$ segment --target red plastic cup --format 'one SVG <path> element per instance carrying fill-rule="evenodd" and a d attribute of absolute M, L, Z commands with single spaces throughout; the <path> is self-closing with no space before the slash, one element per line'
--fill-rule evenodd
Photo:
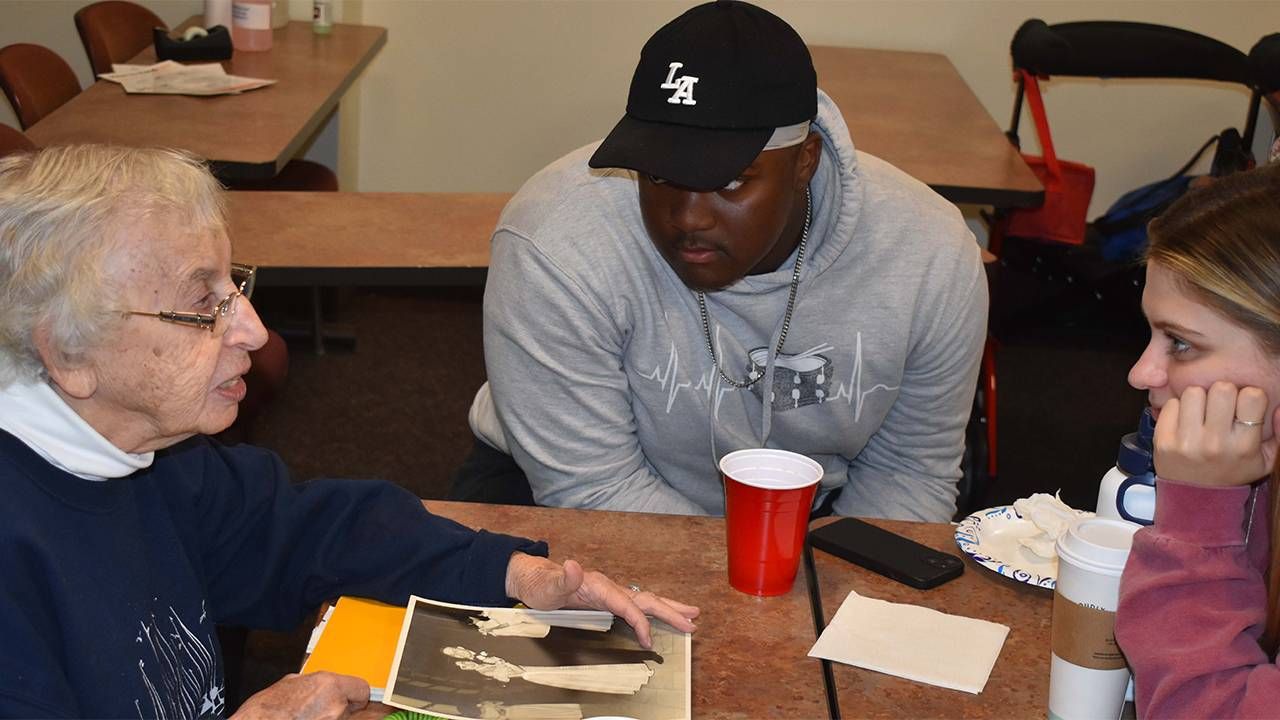
<path fill-rule="evenodd" d="M 812 503 L 823 469 L 817 462 L 803 455 L 779 449 L 748 449 L 729 453 L 719 461 L 725 485 L 729 583 L 738 591 L 757 596 L 774 596 L 789 593 L 797 572 Z"/>

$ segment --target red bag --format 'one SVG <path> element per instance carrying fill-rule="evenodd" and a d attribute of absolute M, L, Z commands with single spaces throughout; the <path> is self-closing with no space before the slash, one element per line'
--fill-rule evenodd
<path fill-rule="evenodd" d="M 1019 70 L 1023 80 L 1025 96 L 1030 107 L 1044 157 L 1023 154 L 1023 158 L 1045 187 L 1044 202 L 1040 207 L 1011 209 L 1008 213 L 1005 235 L 1036 238 L 1078 245 L 1084 243 L 1087 213 L 1095 181 L 1095 172 L 1093 167 L 1079 163 L 1058 159 L 1055 153 L 1036 77 L 1024 70 Z"/>

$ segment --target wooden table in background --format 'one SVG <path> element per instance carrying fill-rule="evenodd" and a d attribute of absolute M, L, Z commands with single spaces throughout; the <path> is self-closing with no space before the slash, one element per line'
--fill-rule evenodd
<path fill-rule="evenodd" d="M 482 285 L 486 276 L 489 260 L 489 239 L 510 193 L 362 193 L 232 192 L 227 194 L 231 239 L 235 261 L 261 266 L 260 282 L 270 285 Z"/>
<path fill-rule="evenodd" d="M 310 22 L 292 22 L 276 32 L 270 52 L 237 52 L 223 64 L 229 74 L 278 80 L 272 86 L 236 95 L 205 97 L 166 95 L 127 95 L 118 83 L 98 81 L 25 132 L 37 146 L 78 142 L 108 143 L 130 146 L 158 146 L 182 148 L 212 162 L 220 178 L 236 180 L 259 180 L 274 177 L 287 161 L 293 158 L 333 111 L 345 92 L 386 42 L 387 30 L 381 27 L 335 24 L 329 36 L 314 35 Z M 145 64 L 155 63 L 154 49 L 148 48 L 130 62 Z"/>
<path fill-rule="evenodd" d="M 337 24 L 329 36 L 314 35 L 308 22 L 292 22 L 275 33 L 272 51 L 254 53 L 238 52 L 224 64 L 230 74 L 279 80 L 274 86 L 237 95 L 208 97 L 127 95 L 120 85 L 100 80 L 25 132 L 39 146 L 72 142 L 181 147 L 213 162 L 222 176 L 231 179 L 265 179 L 275 175 L 321 125 L 349 87 L 386 42 L 387 30 L 378 27 Z M 1033 206 L 1041 203 L 1043 188 L 945 55 L 930 53 L 811 46 L 820 85 L 841 107 L 857 147 L 884 159 L 927 184 L 953 202 L 1008 206 Z M 131 62 L 154 63 L 154 50 L 147 49 Z"/>
<path fill-rule="evenodd" d="M 830 95 L 845 116 L 855 147 L 881 158 L 925 183 L 951 202 L 1007 207 L 1038 206 L 1042 201 L 1044 188 L 946 56 L 934 53 L 810 46 L 820 88 Z"/>
<path fill-rule="evenodd" d="M 489 259 L 489 236 L 510 193 L 230 193 L 231 235 L 238 260 L 263 266 L 263 283 L 295 285 L 472 285 L 484 283 Z M 1036 205 L 1041 201 L 1044 189 L 945 56 L 928 53 L 821 47 L 812 47 L 820 84 L 840 105 L 857 146 L 888 161 L 926 183 L 951 201 L 1006 206 Z M 369 44 L 364 61 L 385 41 L 385 30 L 345 25 Z M 269 62 L 272 54 L 289 46 L 282 42 L 272 53 L 238 54 L 232 63 Z M 89 91 L 121 100 L 123 92 L 115 85 L 100 83 Z M 204 108 L 207 98 L 165 98 Z M 267 95 L 279 86 L 227 100 Z M 128 102 L 162 100 L 140 96 Z M 236 64 L 235 72 L 256 74 Z M 57 112 L 33 130 L 61 116 Z M 307 32 L 308 44 L 321 44 Z"/>
<path fill-rule="evenodd" d="M 984 691 L 978 695 L 940 688 L 838 663 L 832 664 L 839 709 L 845 718 L 933 718 L 950 717 L 983 718 L 1044 717 L 1048 707 L 1049 667 L 1052 591 L 1009 580 L 965 558 L 965 571 L 960 577 L 928 591 L 913 589 L 818 550 L 812 551 L 824 614 L 823 623 L 829 622 L 849 592 L 883 600 L 924 606 L 944 612 L 1006 624 L 1010 631 Z M 876 524 L 929 546 L 964 558 L 954 543 L 954 528 L 951 524 L 872 520 Z M 834 521 L 826 518 L 814 526 Z"/>
<path fill-rule="evenodd" d="M 697 605 L 702 611 L 692 645 L 692 711 L 695 718 L 814 718 L 829 717 L 819 662 L 806 656 L 815 638 L 804 569 L 789 594 L 771 598 L 755 598 L 731 589 L 727 579 L 725 527 L 721 518 L 698 517 L 425 501 L 431 511 L 471 527 L 548 540 L 553 560 L 577 559 L 589 567 L 603 570 L 620 583 L 636 582 L 649 590 Z M 899 707 L 899 716 L 919 716 L 907 705 Z"/>

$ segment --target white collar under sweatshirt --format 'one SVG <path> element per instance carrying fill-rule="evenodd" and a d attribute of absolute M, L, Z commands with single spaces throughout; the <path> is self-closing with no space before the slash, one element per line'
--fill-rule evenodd
<path fill-rule="evenodd" d="M 45 380 L 19 381 L 0 389 L 0 429 L 12 434 L 54 466 L 84 479 L 97 481 L 127 476 L 152 464 L 154 452 L 132 454 L 117 448 L 78 415 L 54 390 Z"/>

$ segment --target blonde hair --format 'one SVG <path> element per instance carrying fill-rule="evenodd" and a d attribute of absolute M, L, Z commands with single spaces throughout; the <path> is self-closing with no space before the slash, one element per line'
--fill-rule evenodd
<path fill-rule="evenodd" d="M 182 224 L 202 230 L 222 230 L 226 224 L 221 187 L 200 160 L 182 151 L 93 145 L 55 147 L 0 157 L 0 389 L 17 380 L 39 378 L 44 369 L 34 343 L 35 328 L 47 325 L 53 345 L 61 352 L 73 357 L 96 344 L 118 321 L 118 315 L 103 310 L 110 303 L 111 285 L 103 270 L 107 256 L 119 250 L 124 239 L 113 239 L 125 226 L 158 213 L 168 214 Z"/>
<path fill-rule="evenodd" d="M 1147 260 L 1173 272 L 1184 287 L 1208 305 L 1248 331 L 1263 350 L 1280 363 L 1280 166 L 1273 165 L 1217 179 L 1208 186 L 1185 195 L 1148 226 L 1149 244 Z M 1271 472 L 1269 520 L 1270 536 L 1267 618 L 1261 645 L 1273 656 L 1280 641 L 1280 504 L 1280 463 Z"/>

